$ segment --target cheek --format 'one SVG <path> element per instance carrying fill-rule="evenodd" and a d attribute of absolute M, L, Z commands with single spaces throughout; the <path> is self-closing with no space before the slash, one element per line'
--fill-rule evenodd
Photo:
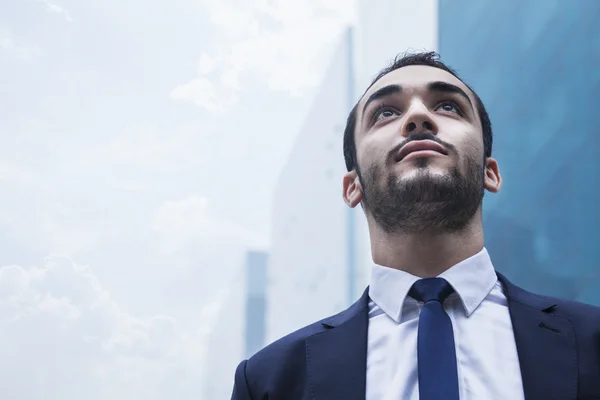
<path fill-rule="evenodd" d="M 480 162 L 484 159 L 483 142 L 473 141 L 469 141 L 471 142 L 466 143 L 464 147 L 465 150 L 464 155 L 465 159 Z"/>
<path fill-rule="evenodd" d="M 482 146 L 473 142 L 471 142 L 463 146 L 459 154 L 458 166 L 460 170 L 463 175 L 471 175 L 475 173 L 480 169 L 483 170 L 484 166 L 484 155 Z"/>
<path fill-rule="evenodd" d="M 382 159 L 386 153 L 381 144 L 376 142 L 372 140 L 365 140 L 357 150 L 357 155 L 359 167 L 363 170 L 369 168 L 374 165 L 382 165 Z"/>
<path fill-rule="evenodd" d="M 458 154 L 461 159 L 483 159 L 484 154 L 483 145 L 483 140 L 479 132 L 465 132 L 456 138 L 456 140 L 452 142 Z"/>
<path fill-rule="evenodd" d="M 374 147 L 366 147 L 357 154 L 358 162 L 358 171 L 362 184 L 367 187 L 374 184 L 376 185 L 381 181 L 386 179 L 387 174 L 385 164 L 385 159 L 382 155 L 381 149 Z"/>
<path fill-rule="evenodd" d="M 389 153 L 395 145 L 404 139 L 399 135 L 394 135 L 394 124 L 389 124 L 385 126 L 371 131 L 366 134 L 357 145 L 357 156 L 360 165 L 365 167 L 369 165 L 385 165 Z"/>

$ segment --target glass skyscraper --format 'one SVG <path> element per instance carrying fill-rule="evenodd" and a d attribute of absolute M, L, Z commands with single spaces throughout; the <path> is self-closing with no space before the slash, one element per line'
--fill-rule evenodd
<path fill-rule="evenodd" d="M 247 252 L 246 263 L 246 303 L 245 316 L 246 316 L 244 340 L 245 347 L 244 352 L 244 358 L 248 358 L 265 345 L 265 322 L 267 274 L 268 255 L 264 252 L 254 251 Z"/>
<path fill-rule="evenodd" d="M 439 51 L 443 60 L 457 71 L 461 77 L 478 92 L 490 114 L 494 133 L 493 156 L 498 159 L 504 185 L 500 193 L 486 196 L 484 203 L 484 221 L 486 233 L 486 245 L 498 270 L 504 273 L 514 282 L 532 291 L 600 305 L 600 241 L 597 230 L 600 226 L 600 2 L 591 0 L 566 1 L 550 0 L 506 1 L 488 0 L 439 0 Z"/>

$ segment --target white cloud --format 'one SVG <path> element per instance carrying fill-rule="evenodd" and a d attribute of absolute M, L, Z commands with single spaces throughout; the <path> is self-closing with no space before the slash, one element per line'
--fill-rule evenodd
<path fill-rule="evenodd" d="M 43 398 L 90 399 L 173 398 L 172 394 L 177 393 L 177 399 L 196 399 L 202 388 L 202 369 L 205 352 L 205 330 L 186 330 L 179 325 L 177 320 L 164 315 L 138 317 L 122 311 L 96 278 L 89 267 L 79 265 L 66 257 L 49 257 L 45 264 L 39 267 L 26 268 L 13 265 L 0 267 L 0 353 L 0 370 L 5 378 L 2 384 L 3 397 L 16 399 L 39 398 L 38 394 L 43 391 Z M 218 308 L 218 304 L 206 307 Z"/>
<path fill-rule="evenodd" d="M 35 45 L 27 45 L 16 43 L 11 33 L 5 30 L 0 29 L 0 49 L 10 55 L 22 61 L 29 62 L 35 61 L 37 59 L 42 55 L 42 53 L 39 47 Z"/>
<path fill-rule="evenodd" d="M 47 10 L 51 13 L 57 14 L 63 16 L 65 20 L 66 21 L 70 23 L 74 21 L 73 20 L 69 12 L 64 8 L 56 4 L 51 2 L 48 0 L 38 0 L 43 4 L 44 4 Z"/>
<path fill-rule="evenodd" d="M 199 76 L 173 90 L 171 94 L 173 98 L 189 101 L 214 113 L 236 101 L 236 95 L 242 86 L 240 82 L 264 82 L 271 90 L 287 92 L 293 95 L 300 95 L 317 84 L 328 61 L 328 55 L 332 45 L 338 40 L 343 29 L 355 19 L 354 1 L 336 0 L 314 2 L 299 0 L 253 0 L 201 0 L 200 4 L 209 15 L 216 31 L 211 42 L 216 48 L 213 55 L 205 51 L 200 57 L 198 70 Z"/>
<path fill-rule="evenodd" d="M 9 184 L 13 187 L 33 187 L 40 188 L 45 186 L 45 183 L 37 173 L 26 167 L 9 161 L 0 159 L 0 180 L 5 185 Z"/>
<path fill-rule="evenodd" d="M 268 239 L 257 234 L 232 221 L 215 216 L 209 212 L 209 201 L 196 193 L 184 199 L 166 202 L 156 210 L 151 223 L 151 229 L 161 237 L 161 250 L 167 254 L 196 243 L 211 241 L 217 241 L 224 238 L 231 240 L 239 240 L 248 245 L 264 247 Z"/>
<path fill-rule="evenodd" d="M 154 124 L 133 123 L 123 127 L 118 126 L 102 135 L 90 135 L 84 140 L 57 140 L 50 123 L 27 123 L 11 132 L 3 149 L 0 164 L 0 180 L 4 205 L 0 210 L 0 224 L 3 228 L 3 233 L 19 243 L 30 252 L 72 254 L 92 252 L 109 244 L 126 243 L 143 236 L 146 241 L 165 241 L 165 249 L 178 249 L 190 245 L 199 246 L 197 240 L 214 239 L 211 234 L 203 234 L 200 227 L 171 225 L 158 218 L 172 236 L 150 228 L 148 220 L 154 217 L 153 210 L 162 199 L 179 200 L 205 186 L 210 179 L 223 179 L 223 171 L 231 162 L 239 159 L 248 151 L 244 140 L 232 140 L 216 130 L 212 123 L 201 121 L 176 125 L 163 124 L 159 121 Z M 217 217 L 210 217 L 206 223 L 225 235 L 229 225 L 234 236 L 241 239 L 240 228 L 234 224 L 218 222 Z M 122 245 L 119 254 L 134 254 L 140 250 Z"/>
<path fill-rule="evenodd" d="M 231 293 L 231 289 L 226 286 L 221 289 L 200 311 L 200 320 L 204 321 L 200 328 L 200 332 L 205 338 L 204 342 L 207 343 L 210 335 L 213 331 L 216 325 L 224 307 Z"/>
<path fill-rule="evenodd" d="M 198 195 L 194 195 L 181 201 L 171 201 L 167 202 L 160 207 L 155 214 L 154 229 L 163 232 L 171 234 L 176 232 L 181 233 L 187 233 L 186 231 L 190 229 L 197 229 L 201 231 L 206 229 L 205 225 L 207 221 L 207 213 L 206 211 L 208 202 L 207 199 Z"/>
<path fill-rule="evenodd" d="M 188 167 L 202 163 L 210 154 L 209 148 L 217 139 L 213 140 L 214 136 L 214 129 L 207 124 L 203 124 L 162 130 L 150 125 L 139 125 L 126 127 L 118 136 L 111 139 L 107 144 L 98 150 L 98 156 L 105 161 L 124 163 L 151 171 L 172 172 L 182 168 Z"/>
<path fill-rule="evenodd" d="M 235 95 L 232 90 L 228 88 L 223 92 L 207 78 L 203 77 L 197 77 L 186 83 L 178 86 L 172 90 L 170 95 L 172 99 L 188 101 L 213 113 L 220 113 L 224 111 L 228 105 L 232 104 L 236 100 Z"/>
<path fill-rule="evenodd" d="M 218 60 L 215 58 L 210 56 L 205 53 L 203 53 L 200 57 L 198 64 L 198 73 L 202 75 L 204 75 L 208 74 L 213 71 L 218 64 L 220 60 Z"/>

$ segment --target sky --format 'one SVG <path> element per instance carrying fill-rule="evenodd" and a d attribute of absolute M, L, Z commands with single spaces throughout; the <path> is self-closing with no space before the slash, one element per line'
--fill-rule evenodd
<path fill-rule="evenodd" d="M 355 19 L 353 3 L 342 0 L 204 0 L 140 1 L 11 0 L 0 2 L 0 250 L 0 391 L 6 399 L 201 399 L 209 338 L 217 324 L 227 330 L 227 319 L 217 322 L 233 289 L 238 288 L 246 249 L 268 249 L 272 192 L 343 29 Z"/>

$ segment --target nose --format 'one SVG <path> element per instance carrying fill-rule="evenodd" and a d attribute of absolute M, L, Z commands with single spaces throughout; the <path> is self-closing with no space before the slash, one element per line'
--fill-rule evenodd
<path fill-rule="evenodd" d="M 438 133 L 438 128 L 431 116 L 430 112 L 424 104 L 421 103 L 417 104 L 413 104 L 408 111 L 402 130 L 402 135 L 407 138 L 411 135 L 419 133 L 429 133 L 435 135 Z"/>

